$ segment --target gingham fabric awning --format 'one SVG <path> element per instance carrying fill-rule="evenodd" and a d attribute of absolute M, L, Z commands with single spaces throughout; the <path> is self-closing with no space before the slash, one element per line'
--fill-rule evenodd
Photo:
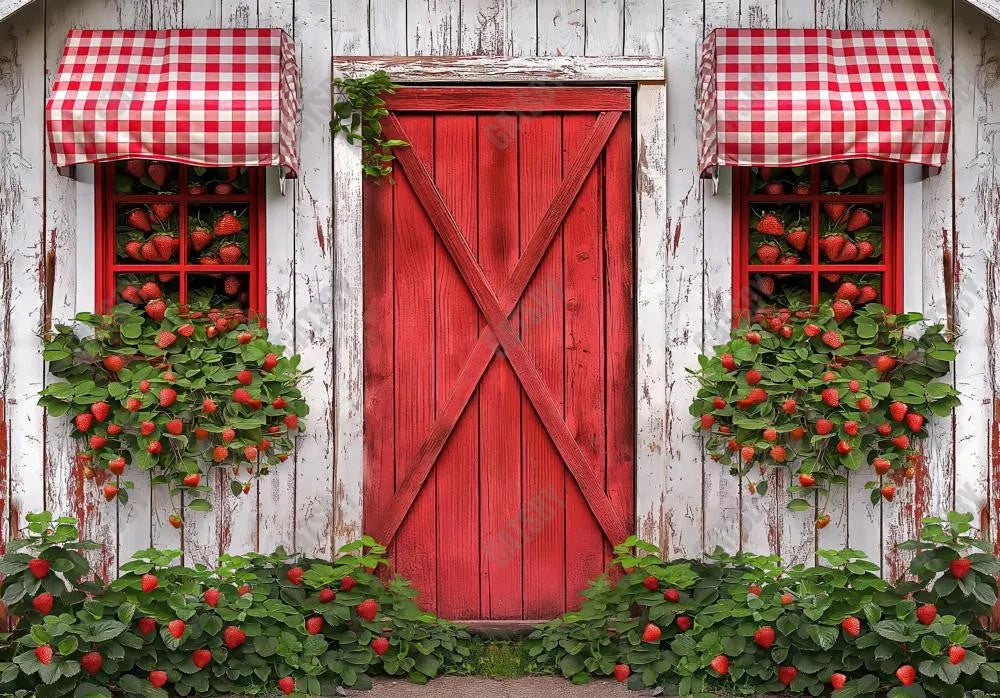
<path fill-rule="evenodd" d="M 941 166 L 947 158 L 953 110 L 939 71 L 929 31 L 919 30 L 845 31 L 814 29 L 765 30 L 759 29 L 717 29 L 704 41 L 699 79 L 700 167 L 704 176 L 716 166 L 791 166 L 851 158 L 865 158 Z"/>
<path fill-rule="evenodd" d="M 166 160 L 204 166 L 240 166 L 281 165 L 291 177 L 297 172 L 296 121 L 298 110 L 298 73 L 293 40 L 281 29 L 188 29 L 160 31 L 70 30 L 51 95 L 47 103 L 47 129 L 52 158 L 57 166 L 131 158 Z"/>

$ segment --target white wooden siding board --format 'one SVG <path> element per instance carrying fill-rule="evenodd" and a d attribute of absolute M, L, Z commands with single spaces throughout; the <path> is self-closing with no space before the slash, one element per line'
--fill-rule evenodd
<path fill-rule="evenodd" d="M 458 53 L 466 55 L 504 55 L 508 49 L 510 0 L 462 0 L 459 11 Z"/>
<path fill-rule="evenodd" d="M 586 0 L 585 6 L 586 14 L 585 37 L 585 54 L 594 56 L 617 55 L 622 54 L 624 49 L 624 35 L 625 15 L 624 0 Z"/>
<path fill-rule="evenodd" d="M 624 51 L 625 55 L 644 56 L 662 56 L 663 50 L 663 22 L 664 12 L 662 0 L 630 0 L 625 3 L 624 23 Z"/>
<path fill-rule="evenodd" d="M 248 28 L 262 26 L 258 24 L 258 4 L 257 0 L 222 0 L 221 10 L 222 26 L 229 28 Z"/>
<path fill-rule="evenodd" d="M 213 28 L 222 26 L 222 0 L 183 0 L 183 26 L 187 28 Z"/>
<path fill-rule="evenodd" d="M 852 0 L 815 0 L 815 26 L 821 28 L 842 29 L 846 27 L 847 11 L 847 4 Z M 796 0 L 784 0 L 787 2 L 796 2 Z"/>
<path fill-rule="evenodd" d="M 703 530 L 701 439 L 693 431 L 689 407 L 696 391 L 693 380 L 685 370 L 696 365 L 702 344 L 703 272 L 701 183 L 697 169 L 697 138 L 694 93 L 703 27 L 702 0 L 685 0 L 667 5 L 664 23 L 665 31 L 670 31 L 670 41 L 663 41 L 667 71 L 667 187 L 666 258 L 666 440 L 664 450 L 666 484 L 660 517 L 665 517 L 667 527 L 664 553 L 672 557 L 697 557 L 702 553 Z"/>
<path fill-rule="evenodd" d="M 777 0 L 776 10 L 777 14 L 777 26 L 784 28 L 811 28 L 818 26 L 816 22 L 816 15 L 817 9 L 814 3 L 797 0 Z"/>
<path fill-rule="evenodd" d="M 777 27 L 777 4 L 776 0 L 741 0 L 740 26 L 750 28 L 766 28 L 768 29 Z"/>
<path fill-rule="evenodd" d="M 666 421 L 666 368 L 667 260 L 665 232 L 667 225 L 667 146 L 665 128 L 667 116 L 666 87 L 661 84 L 642 84 L 637 89 L 635 108 L 637 165 L 636 182 L 637 267 L 636 406 L 636 529 L 639 536 L 666 551 L 666 521 L 667 499 L 666 461 L 668 456 Z"/>
<path fill-rule="evenodd" d="M 567 83 L 577 81 L 600 82 L 663 82 L 665 66 L 662 57 L 652 56 L 567 57 L 564 56 L 522 57 L 441 56 L 429 59 L 422 57 L 358 57 L 347 61 L 338 59 L 351 57 L 337 54 L 332 60 L 341 75 L 364 75 L 377 70 L 384 70 L 390 73 L 397 82 L 415 84 L 470 81 L 485 83 Z"/>
<path fill-rule="evenodd" d="M 990 438 L 996 404 L 993 384 L 997 361 L 989 326 L 1000 303 L 996 287 L 990 285 L 991 271 L 999 263 L 997 247 L 998 212 L 996 207 L 997 167 L 996 124 L 1000 118 L 997 113 L 997 25 L 986 25 L 977 13 L 962 6 L 956 9 L 954 34 L 956 43 L 954 74 L 955 115 L 955 237 L 957 241 L 955 306 L 954 310 L 958 339 L 959 356 L 955 367 L 956 385 L 962 395 L 962 404 L 955 412 L 955 507 L 963 511 L 974 512 L 988 528 L 991 514 L 986 487 L 990 480 Z"/>
<path fill-rule="evenodd" d="M 151 28 L 156 29 L 174 29 L 184 27 L 184 0 L 151 0 L 150 6 L 151 12 Z"/>
<path fill-rule="evenodd" d="M 266 174 L 266 208 L 267 300 L 266 315 L 270 341 L 285 347 L 291 352 L 294 348 L 295 297 L 294 293 L 296 180 L 286 180 L 284 193 L 281 192 L 280 169 L 271 167 Z M 289 459 L 286 463 L 272 469 L 269 475 L 259 481 L 257 493 L 258 505 L 258 551 L 269 554 L 281 545 L 287 550 L 294 550 L 295 507 L 288 504 L 293 499 L 296 483 L 295 460 Z M 264 27 L 278 27 L 294 36 L 294 20 L 291 3 L 265 3 L 259 7 L 258 25 Z"/>
<path fill-rule="evenodd" d="M 585 35 L 586 13 L 585 0 L 539 0 L 537 20 L 538 34 L 538 55 L 579 56 L 585 54 Z"/>
<path fill-rule="evenodd" d="M 333 310 L 332 171 L 330 130 L 331 102 L 328 90 L 325 98 L 304 100 L 301 144 L 302 164 L 297 187 L 295 253 L 296 352 L 302 356 L 303 365 L 312 367 L 313 371 L 302 383 L 310 408 L 305 434 L 299 437 L 296 455 L 297 480 L 295 501 L 296 549 L 308 555 L 326 556 L 330 554 L 333 519 L 333 411 L 330 403 L 333 393 Z M 295 37 L 301 52 L 300 63 L 304 85 L 329 84 L 331 76 L 332 35 L 330 26 L 346 27 L 346 20 L 339 16 L 333 26 L 329 1 L 305 0 L 295 6 Z M 354 11 L 341 6 L 337 14 Z M 355 13 L 364 24 L 365 16 Z"/>
<path fill-rule="evenodd" d="M 538 43 L 537 20 L 537 0 L 508 0 L 508 23 L 505 55 L 512 56 L 532 56 L 537 53 Z"/>
<path fill-rule="evenodd" d="M 4 525 L 10 524 L 10 538 L 26 525 L 25 514 L 39 511 L 44 507 L 43 480 L 39 475 L 43 452 L 43 410 L 36 404 L 37 392 L 43 387 L 44 373 L 37 337 L 42 325 L 44 292 L 41 275 L 44 261 L 43 179 L 45 170 L 43 132 L 39 127 L 45 98 L 43 6 L 36 4 L 9 20 L 0 34 L 0 262 L 5 268 L 5 282 L 0 299 L 0 313 L 5 317 L 4 336 L 0 337 L 0 387 L 4 396 L 8 431 L 9 497 L 4 510 Z"/>
<path fill-rule="evenodd" d="M 453 55 L 459 53 L 459 37 L 461 22 L 461 0 L 406 0 L 407 55 Z M 338 51 L 342 54 L 356 53 L 349 49 Z"/>
<path fill-rule="evenodd" d="M 369 0 L 369 22 L 370 54 L 379 56 L 405 55 L 407 51 L 406 40 L 407 33 L 405 17 L 405 4 L 397 0 Z"/>

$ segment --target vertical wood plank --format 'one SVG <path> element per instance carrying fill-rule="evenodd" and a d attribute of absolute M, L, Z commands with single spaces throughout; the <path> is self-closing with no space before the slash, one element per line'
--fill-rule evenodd
<path fill-rule="evenodd" d="M 210 28 L 222 26 L 222 0 L 183 0 L 183 26 L 189 28 Z"/>
<path fill-rule="evenodd" d="M 515 56 L 526 56 L 535 55 L 538 49 L 537 0 L 507 0 L 508 6 L 508 35 L 506 39 L 506 55 Z"/>
<path fill-rule="evenodd" d="M 836 29 L 841 29 L 846 28 L 847 18 L 847 6 L 851 0 L 815 0 L 815 27 L 826 27 Z M 789 3 L 795 0 L 782 0 Z"/>
<path fill-rule="evenodd" d="M 751 28 L 773 28 L 777 26 L 777 0 L 741 0 L 741 5 L 740 26 Z"/>
<path fill-rule="evenodd" d="M 286 180 L 282 194 L 279 168 L 268 168 L 265 184 L 267 274 L 266 283 L 267 293 L 266 318 L 270 340 L 293 351 L 295 338 L 295 310 L 294 273 L 289 273 L 295 266 L 295 206 L 297 198 L 297 180 Z M 289 493 L 294 493 L 296 482 L 296 472 L 293 459 L 289 459 L 282 467 L 274 469 L 267 477 L 259 481 L 258 498 L 258 548 L 261 553 L 270 553 L 281 545 L 290 551 L 294 548 L 295 509 L 289 505 Z M 264 2 L 258 4 L 258 26 L 281 28 L 294 38 L 294 20 L 291 3 L 274 3 Z M 303 139 L 299 146 L 299 157 L 308 157 Z M 337 154 L 335 148 L 334 158 L 336 164 Z"/>
<path fill-rule="evenodd" d="M 451 619 L 481 618 L 480 573 L 479 424 L 479 400 L 474 394 L 435 464 L 437 492 L 436 530 L 447 533 L 438 539 L 435 557 L 437 568 L 438 614 Z M 434 156 L 437 186 L 474 254 L 478 248 L 478 196 L 481 192 L 488 208 L 498 200 L 509 209 L 512 203 L 490 184 L 482 190 L 477 179 L 477 115 L 439 115 L 435 120 Z M 444 245 L 435 240 L 435 404 L 443 405 L 454 387 L 455 381 L 478 338 L 479 328 L 477 307 Z M 520 567 L 507 562 L 507 568 L 520 578 Z M 510 234 L 502 227 L 498 230 L 489 229 L 488 234 Z M 497 557 L 489 557 L 489 565 L 499 565 Z"/>
<path fill-rule="evenodd" d="M 636 178 L 636 258 L 644 261 L 637 267 L 636 399 L 636 482 L 641 484 L 636 493 L 636 529 L 641 538 L 658 546 L 666 553 L 667 511 L 666 494 L 667 422 L 666 362 L 667 266 L 666 235 L 668 212 L 667 134 L 661 125 L 667 123 L 667 91 L 665 85 L 638 86 L 635 103 L 637 167 Z"/>
<path fill-rule="evenodd" d="M 621 55 L 624 50 L 625 11 L 624 0 L 586 0 L 585 55 L 592 56 Z"/>
<path fill-rule="evenodd" d="M 996 232 L 1000 219 L 996 205 L 998 149 L 996 127 L 999 99 L 996 81 L 997 67 L 1000 62 L 1000 38 L 996 22 L 984 23 L 981 14 L 963 4 L 955 7 L 954 25 L 954 170 L 956 265 L 954 312 L 959 354 L 954 369 L 956 386 L 961 393 L 962 405 L 955 410 L 955 508 L 976 514 L 984 532 L 990 532 L 996 544 L 998 522 L 989 501 L 998 487 L 989 481 L 998 455 L 992 451 L 991 435 L 996 438 L 997 399 L 995 381 L 984 377 L 996 375 L 998 347 L 994 338 L 996 309 L 1000 304 L 994 273 L 1000 261 Z"/>
<path fill-rule="evenodd" d="M 509 20 L 510 0 L 461 0 L 460 7 L 459 39 L 457 45 L 458 55 L 493 55 L 500 56 L 506 54 L 510 33 Z"/>
<path fill-rule="evenodd" d="M 435 314 L 434 298 L 436 234 L 407 179 L 398 176 L 394 189 L 394 218 L 395 308 L 397 337 L 406 339 L 395 346 L 395 402 L 396 482 L 402 481 L 413 458 L 434 418 L 435 402 L 434 388 Z M 436 473 L 431 471 L 394 540 L 398 573 L 411 580 L 420 592 L 419 602 L 425 610 L 437 611 L 436 565 L 432 564 L 437 546 L 436 523 Z M 413 150 L 433 172 L 434 135 L 433 116 L 399 116 Z"/>
<path fill-rule="evenodd" d="M 817 9 L 814 3 L 806 2 L 799 0 L 777 0 L 776 15 L 777 26 L 784 28 L 811 28 L 815 27 L 826 28 L 839 28 L 835 25 L 817 24 Z"/>
<path fill-rule="evenodd" d="M 258 13 L 257 8 L 258 4 L 257 0 L 222 0 L 221 10 L 222 26 L 229 28 L 249 28 L 258 26 Z"/>
<path fill-rule="evenodd" d="M 697 124 L 694 99 L 703 25 L 702 2 L 698 0 L 684 0 L 666 5 L 664 28 L 671 33 L 671 41 L 663 41 L 667 70 L 667 123 L 671 125 L 667 146 L 667 189 L 668 211 L 666 225 L 666 301 L 664 309 L 666 324 L 666 418 L 664 460 L 667 469 L 664 507 L 667 526 L 664 554 L 673 557 L 700 556 L 703 542 L 702 453 L 700 438 L 692 432 L 688 409 L 696 391 L 686 369 L 694 366 L 702 347 L 701 335 L 704 301 L 701 277 L 703 268 L 701 184 L 697 170 Z"/>
<path fill-rule="evenodd" d="M 45 246 L 44 193 L 45 154 L 42 129 L 36 126 L 45 106 L 45 76 L 44 7 L 36 2 L 6 21 L 0 37 L 0 211 L 0 265 L 3 269 L 0 291 L 0 316 L 4 317 L 0 339 L 0 393 L 4 397 L 8 435 L 9 482 L 1 490 L 9 493 L 3 525 L 10 526 L 8 541 L 26 525 L 24 515 L 44 509 L 43 479 L 37 475 L 44 455 L 44 412 L 36 403 L 37 393 L 44 385 L 44 367 L 40 356 L 37 337 L 43 324 L 45 290 L 43 280 Z"/>
<path fill-rule="evenodd" d="M 331 403 L 333 393 L 333 291 L 332 208 L 331 183 L 333 179 L 330 136 L 331 102 L 328 89 L 331 80 L 332 30 L 331 3 L 325 0 L 301 0 L 295 4 L 295 39 L 301 51 L 299 62 L 304 90 L 326 85 L 327 89 L 303 101 L 300 149 L 302 164 L 296 189 L 295 282 L 295 348 L 304 365 L 311 366 L 314 372 L 304 380 L 303 391 L 310 406 L 306 433 L 299 437 L 296 452 L 295 549 L 309 555 L 328 556 L 332 549 L 334 453 L 332 432 L 334 416 Z"/>
<path fill-rule="evenodd" d="M 152 29 L 172 29 L 184 27 L 184 0 L 151 0 L 150 5 L 150 25 Z"/>
<path fill-rule="evenodd" d="M 538 55 L 583 55 L 585 50 L 586 10 L 584 0 L 540 0 L 537 9 Z"/>
<path fill-rule="evenodd" d="M 702 351 L 708 353 L 717 345 L 728 341 L 732 322 L 732 285 L 733 169 L 720 168 L 717 184 L 708 179 L 702 182 L 704 253 L 702 282 L 705 288 Z M 728 469 L 706 458 L 703 452 L 704 476 L 703 492 L 704 512 L 704 550 L 710 552 L 718 546 L 729 552 L 739 551 L 741 544 L 741 481 L 729 474 Z M 739 20 L 739 0 L 716 0 L 705 5 L 704 36 L 710 34 L 715 28 L 737 25 Z"/>
<path fill-rule="evenodd" d="M 520 542 L 522 535 L 521 503 L 523 486 L 522 467 L 532 467 L 522 461 L 521 439 L 522 419 L 522 394 L 519 381 L 503 352 L 498 350 L 479 385 L 480 427 L 479 451 L 481 519 L 484 537 L 518 542 L 503 557 L 491 555 L 484 549 L 481 563 L 483 612 L 490 618 L 517 619 L 522 617 L 522 554 Z M 511 115 L 483 115 L 479 117 L 478 153 L 479 229 L 479 262 L 493 289 L 501 289 L 519 257 L 517 119 Z M 509 317 L 514 329 L 519 328 L 520 310 L 515 310 Z"/>
<path fill-rule="evenodd" d="M 528 398 L 522 396 L 522 445 L 524 470 L 524 509 L 526 517 L 523 546 L 524 576 L 524 618 L 533 619 L 554 617 L 565 611 L 564 576 L 566 538 L 564 464 Z M 564 406 L 564 313 L 562 231 L 555 236 L 525 292 L 520 304 L 522 319 L 521 334 L 525 347 L 551 393 Z M 558 185 L 552 173 L 562 174 L 562 119 L 557 113 L 518 116 L 519 134 L 520 227 L 523 246 L 538 224 Z M 503 545 L 504 550 L 520 543 L 508 540 Z"/>
<path fill-rule="evenodd" d="M 456 55 L 459 51 L 459 38 L 461 23 L 461 0 L 406 0 L 407 55 Z"/>
<path fill-rule="evenodd" d="M 663 34 L 664 2 L 660 0 L 631 0 L 625 3 L 624 14 L 624 55 L 638 55 L 659 56 L 663 54 Z"/>
<path fill-rule="evenodd" d="M 604 312 L 603 305 L 604 271 L 601 241 L 602 211 L 602 178 L 603 162 L 599 160 L 587 177 L 565 220 L 563 228 L 563 250 L 565 306 L 565 413 L 567 425 L 601 482 L 606 482 L 606 461 L 603 400 L 605 385 L 604 367 L 601 361 Z M 566 527 L 573 530 L 566 543 L 566 589 L 567 607 L 578 608 L 582 600 L 579 595 L 594 572 L 602 567 L 603 534 L 571 474 L 566 472 Z M 563 167 L 574 158 L 594 120 L 592 115 L 563 115 Z"/>
<path fill-rule="evenodd" d="M 401 9 L 402 4 L 397 0 L 369 0 L 369 25 L 370 51 L 371 55 L 407 55 L 407 29 L 405 19 L 405 6 Z M 337 13 L 345 11 L 341 8 L 335 8 Z"/>

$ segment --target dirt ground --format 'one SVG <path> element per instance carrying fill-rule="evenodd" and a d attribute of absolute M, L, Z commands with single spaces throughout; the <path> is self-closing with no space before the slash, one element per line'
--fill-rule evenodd
<path fill-rule="evenodd" d="M 645 692 L 630 692 L 622 685 L 614 681 L 597 681 L 578 687 L 558 677 L 526 677 L 499 681 L 480 677 L 441 677 L 424 686 L 414 685 L 407 682 L 385 679 L 377 681 L 372 691 L 347 691 L 347 695 L 362 698 L 406 698 L 410 697 L 427 698 L 596 698 L 635 697 L 649 695 Z"/>

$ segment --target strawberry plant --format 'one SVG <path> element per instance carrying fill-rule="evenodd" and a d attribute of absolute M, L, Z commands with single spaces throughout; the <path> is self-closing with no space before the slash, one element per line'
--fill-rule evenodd
<path fill-rule="evenodd" d="M 385 550 L 368 537 L 344 547 L 333 562 L 298 558 L 279 549 L 272 555 L 223 556 L 215 570 L 175 566 L 179 551 L 146 549 L 122 566 L 120 578 L 105 586 L 99 579 L 88 583 L 89 567 L 77 551 L 96 546 L 78 542 L 74 519 L 55 519 L 43 514 L 30 517 L 29 536 L 12 542 L 13 550 L 0 559 L 0 569 L 8 575 L 2 586 L 3 599 L 15 621 L 13 632 L 0 638 L 0 695 L 31 695 L 36 697 L 138 695 L 158 698 L 170 695 L 331 695 L 338 686 L 369 688 L 373 672 L 405 676 L 419 684 L 466 661 L 469 636 L 456 626 L 419 611 L 408 583 L 397 578 L 387 585 L 369 571 L 386 565 Z M 46 592 L 53 598 L 38 611 L 36 600 Z"/>
<path fill-rule="evenodd" d="M 269 343 L 266 330 L 237 310 L 202 309 L 165 303 L 158 294 L 146 293 L 148 284 L 136 291 L 146 303 L 143 309 L 122 303 L 106 315 L 82 313 L 75 318 L 80 325 L 91 328 L 91 335 L 79 337 L 70 326 L 58 325 L 46 339 L 44 354 L 52 374 L 60 379 L 46 386 L 39 401 L 53 417 L 68 416 L 72 421 L 72 433 L 81 443 L 76 462 L 87 480 L 94 481 L 108 501 L 126 501 L 133 484 L 127 474 L 137 469 L 151 472 L 154 484 L 168 484 L 172 495 L 186 494 L 188 510 L 209 510 L 207 475 L 219 467 L 231 472 L 231 489 L 234 495 L 250 492 L 253 482 L 289 457 L 309 409 L 297 385 L 304 374 L 297 356 L 285 356 L 283 348 Z M 170 519 L 177 527 L 183 523 L 178 512 Z"/>
<path fill-rule="evenodd" d="M 919 329 L 920 314 L 889 314 L 885 307 L 872 303 L 857 309 L 849 300 L 840 299 L 814 307 L 760 311 L 733 331 L 730 342 L 715 348 L 713 355 L 699 357 L 699 369 L 693 372 L 700 388 L 690 409 L 712 459 L 728 467 L 732 474 L 747 480 L 750 493 L 767 494 L 767 481 L 762 476 L 770 467 L 789 470 L 790 510 L 811 510 L 816 494 L 827 496 L 831 484 L 845 484 L 848 472 L 869 469 L 873 477 L 867 484 L 873 503 L 895 497 L 895 488 L 904 479 L 913 479 L 921 464 L 920 441 L 927 436 L 927 420 L 933 416 L 947 416 L 959 402 L 956 389 L 939 379 L 947 374 L 956 355 L 952 340 L 939 325 Z M 818 506 L 817 526 L 825 525 L 825 497 Z"/>
<path fill-rule="evenodd" d="M 603 576 L 591 583 L 581 609 L 539 626 L 528 640 L 528 654 L 538 669 L 558 673 L 580 684 L 596 676 L 614 676 L 634 690 L 659 687 L 666 695 L 800 693 L 818 695 L 831 691 L 840 698 L 887 693 L 891 696 L 963 696 L 967 690 L 995 690 L 998 666 L 978 623 L 972 628 L 929 580 L 893 586 L 878 576 L 879 568 L 856 550 L 817 551 L 823 565 L 786 567 L 778 557 L 716 552 L 706 560 L 662 561 L 654 547 L 632 538 L 616 548 L 616 562 L 625 572 L 616 583 Z M 954 560 L 959 540 L 916 541 L 930 559 Z M 995 589 L 986 559 L 975 559 Z M 912 572 L 918 573 L 927 562 L 915 561 Z M 924 522 L 933 530 L 936 519 Z M 951 520 L 965 520 L 952 513 Z"/>

